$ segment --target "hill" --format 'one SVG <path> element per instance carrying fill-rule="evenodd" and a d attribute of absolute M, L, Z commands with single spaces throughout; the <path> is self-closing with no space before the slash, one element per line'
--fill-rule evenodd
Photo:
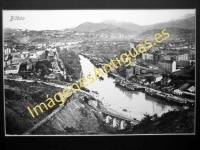
<path fill-rule="evenodd" d="M 170 111 L 161 115 L 161 117 L 159 117 L 156 115 L 151 116 L 147 114 L 145 114 L 143 119 L 141 120 L 140 124 L 136 125 L 132 131 L 127 131 L 128 133 L 137 134 L 152 134 L 177 133 L 194 133 L 194 111 L 193 109 L 189 109 L 187 110 L 183 110 L 179 111 L 173 110 L 175 111 Z"/>
<path fill-rule="evenodd" d="M 35 83 L 21 82 L 9 80 L 5 80 L 5 87 L 6 85 L 5 94 L 5 98 L 6 120 L 6 133 L 10 135 L 18 135 L 22 134 L 26 132 L 33 127 L 39 125 L 41 120 L 46 120 L 45 123 L 31 133 L 29 134 L 87 134 L 91 134 L 91 132 L 97 134 L 104 131 L 106 127 L 100 127 L 102 126 L 99 121 L 98 114 L 94 114 L 91 108 L 87 104 L 80 100 L 80 93 L 76 93 L 71 97 L 67 99 L 68 102 L 64 103 L 64 107 L 61 107 L 57 104 L 53 107 L 47 111 L 46 111 L 44 107 L 44 113 L 40 113 L 36 118 L 32 118 L 27 109 L 27 105 L 31 108 L 42 102 L 45 102 L 46 97 L 47 93 L 51 98 L 56 93 L 64 89 L 40 83 Z M 52 114 L 50 121 L 47 116 Z M 63 127 L 59 126 L 62 122 Z M 107 133 L 107 131 L 104 132 Z"/>
<path fill-rule="evenodd" d="M 194 16 L 189 18 L 184 18 L 177 20 L 175 20 L 167 22 L 160 23 L 151 25 L 143 26 L 143 30 L 141 31 L 145 31 L 153 29 L 157 29 L 170 28 L 180 28 L 191 29 L 195 29 L 195 18 Z"/>
<path fill-rule="evenodd" d="M 110 29 L 108 28 L 106 29 L 102 29 L 95 32 L 95 33 L 100 34 L 104 33 L 102 34 L 109 34 L 107 35 L 113 34 L 117 34 L 117 33 L 121 34 L 128 35 L 134 34 L 135 33 L 131 31 L 123 28 Z"/>
<path fill-rule="evenodd" d="M 44 42 L 48 42 L 48 40 L 44 38 L 36 38 L 32 40 L 32 42 L 43 43 Z"/>
<path fill-rule="evenodd" d="M 137 30 L 141 28 L 142 27 L 133 23 L 127 22 L 121 22 L 113 21 L 107 20 L 109 21 L 105 21 L 100 23 L 94 23 L 88 22 L 81 24 L 75 28 L 73 28 L 73 30 L 80 31 L 95 32 L 99 30 L 106 29 L 111 29 L 111 30 L 120 28 L 126 30 L 132 31 L 132 32 L 136 33 L 139 31 Z"/>
<path fill-rule="evenodd" d="M 187 36 L 191 34 L 193 39 L 195 38 L 195 30 L 193 29 L 176 28 L 175 28 L 166 28 L 166 30 L 170 35 L 169 40 L 181 39 L 185 39 Z M 153 29 L 151 30 L 150 30 L 143 32 L 142 33 L 135 36 L 134 39 L 139 39 L 144 40 L 148 38 L 150 39 L 154 37 L 153 36 L 157 33 L 161 33 L 162 29 Z"/>

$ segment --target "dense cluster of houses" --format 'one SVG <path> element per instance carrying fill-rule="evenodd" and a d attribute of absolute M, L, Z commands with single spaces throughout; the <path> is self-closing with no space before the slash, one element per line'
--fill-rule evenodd
<path fill-rule="evenodd" d="M 195 53 L 191 53 L 191 51 L 187 50 L 180 50 L 175 51 L 169 50 L 161 50 L 158 48 L 154 48 L 152 51 L 152 49 L 144 53 L 143 53 L 141 58 L 136 57 L 138 58 L 131 60 L 133 61 L 131 65 L 127 68 L 123 68 L 123 65 L 119 70 L 121 71 L 126 70 L 126 77 L 144 85 L 151 86 L 157 85 L 156 87 L 167 92 L 172 93 L 176 95 L 190 95 L 194 96 L 195 88 L 194 84 L 190 84 L 186 82 L 184 85 L 179 85 L 181 87 L 177 88 L 178 85 L 174 85 L 170 85 L 171 79 L 162 75 L 163 74 L 169 75 L 169 74 L 178 72 L 181 68 L 182 67 L 189 67 L 189 69 L 195 65 Z M 145 64 L 147 65 L 140 65 L 141 61 L 146 62 Z M 150 63 L 148 63 L 148 60 L 154 63 L 154 66 Z M 135 44 L 130 44 L 130 48 L 132 46 Z M 155 84 L 158 83 L 160 84 Z"/>
<path fill-rule="evenodd" d="M 175 51 L 167 50 L 163 51 L 163 50 L 160 52 L 152 52 L 148 51 L 148 52 L 142 54 L 142 60 L 145 61 L 153 61 L 156 65 L 157 63 L 159 67 L 163 69 L 166 69 L 172 72 L 176 71 L 176 67 L 175 63 L 180 64 L 179 66 L 189 67 L 191 64 L 191 62 L 195 62 L 195 54 L 190 52 L 191 51 L 186 50 L 182 51 Z"/>
<path fill-rule="evenodd" d="M 57 49 L 56 48 L 52 46 L 47 48 L 41 49 L 35 49 L 35 46 L 32 50 L 31 47 L 27 48 L 28 47 L 23 46 L 19 48 L 13 47 L 14 46 L 10 47 L 4 46 L 4 65 L 6 66 L 10 64 L 14 64 L 18 63 L 23 59 L 29 58 L 30 59 L 48 59 L 46 58 L 52 59 L 56 59 L 56 55 L 58 55 Z M 44 58 L 40 58 L 43 53 L 45 55 L 46 50 L 48 53 Z"/>

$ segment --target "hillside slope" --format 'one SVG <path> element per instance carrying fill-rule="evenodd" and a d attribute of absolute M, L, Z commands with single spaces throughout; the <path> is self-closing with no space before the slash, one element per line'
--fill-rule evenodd
<path fill-rule="evenodd" d="M 169 36 L 168 40 L 181 39 L 186 39 L 184 38 L 190 35 L 192 35 L 192 37 L 190 38 L 195 39 L 195 31 L 194 29 L 190 29 L 176 28 L 166 28 L 166 33 L 167 31 L 170 35 L 170 38 Z M 162 29 L 154 29 L 150 30 L 143 32 L 142 33 L 135 36 L 134 39 L 140 39 L 144 40 L 148 38 L 153 38 L 156 33 L 161 33 L 162 31 Z"/>
<path fill-rule="evenodd" d="M 94 134 L 107 133 L 106 128 L 101 124 L 102 116 L 98 113 L 93 112 L 91 107 L 80 98 L 84 95 L 80 93 L 75 94 L 66 101 L 63 108 L 59 107 L 59 102 L 53 107 L 47 110 L 44 109 L 43 113 L 40 112 L 39 115 L 34 118 L 32 118 L 27 108 L 28 106 L 32 108 L 37 105 L 46 100 L 46 93 L 52 98 L 54 94 L 63 90 L 60 88 L 39 83 L 34 83 L 22 82 L 10 80 L 5 80 L 5 95 L 6 129 L 6 134 L 11 135 L 15 134 L 20 135 L 25 133 L 44 120 L 55 111 L 59 109 L 57 113 L 48 120 L 48 119 L 29 134 L 42 134 L 46 135 L 53 134 Z"/>
<path fill-rule="evenodd" d="M 141 29 L 141 26 L 138 25 L 130 22 L 119 22 L 107 20 L 107 21 L 102 22 L 98 23 L 86 22 L 79 25 L 75 28 L 73 28 L 73 30 L 80 31 L 95 32 L 99 30 L 106 29 L 114 29 L 121 28 L 129 31 L 134 33 L 138 33 L 138 30 Z"/>
<path fill-rule="evenodd" d="M 168 22 L 159 23 L 151 25 L 144 26 L 142 31 L 145 31 L 153 29 L 157 29 L 170 28 L 180 28 L 191 29 L 195 29 L 195 18 L 194 16 L 192 17 L 179 19 L 177 20 L 168 21 Z"/>
<path fill-rule="evenodd" d="M 161 117 L 159 117 L 156 115 L 151 116 L 147 114 L 144 117 L 141 121 L 140 124 L 136 125 L 132 130 L 127 130 L 126 133 L 130 134 L 163 134 L 167 133 L 167 134 L 186 133 L 194 133 L 194 110 L 193 108 L 185 110 L 177 111 L 176 110 L 167 112 L 161 115 Z"/>

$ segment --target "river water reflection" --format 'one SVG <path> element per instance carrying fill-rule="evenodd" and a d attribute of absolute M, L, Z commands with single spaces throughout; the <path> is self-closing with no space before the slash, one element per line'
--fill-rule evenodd
<path fill-rule="evenodd" d="M 103 76 L 104 80 L 103 81 L 97 80 L 87 86 L 87 88 L 91 90 L 99 92 L 99 96 L 104 105 L 109 107 L 127 116 L 136 118 L 140 120 L 143 116 L 143 114 L 147 113 L 151 114 L 151 115 L 156 113 L 156 114 L 160 116 L 161 114 L 170 110 L 176 109 L 178 110 L 182 109 L 178 106 L 172 105 L 164 103 L 161 99 L 155 98 L 151 96 L 145 94 L 145 93 L 137 91 L 128 91 L 123 88 L 124 87 L 117 86 L 113 83 L 115 79 L 108 77 L 105 75 Z M 84 76 L 86 76 L 90 73 L 93 77 L 94 75 L 94 67 L 92 63 L 86 58 L 80 55 L 79 55 L 83 73 Z M 123 109 L 127 109 L 127 112 L 123 111 Z"/>

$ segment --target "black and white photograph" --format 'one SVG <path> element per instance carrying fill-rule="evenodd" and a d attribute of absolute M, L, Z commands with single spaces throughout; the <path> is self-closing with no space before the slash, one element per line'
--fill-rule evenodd
<path fill-rule="evenodd" d="M 56 136 L 101 136 L 134 135 L 195 135 L 196 109 L 196 9 L 176 9 L 78 9 L 30 10 L 26 9 L 14 10 L 2 10 L 3 40 L 2 54 L 3 58 L 3 76 L 5 136 Z"/>

